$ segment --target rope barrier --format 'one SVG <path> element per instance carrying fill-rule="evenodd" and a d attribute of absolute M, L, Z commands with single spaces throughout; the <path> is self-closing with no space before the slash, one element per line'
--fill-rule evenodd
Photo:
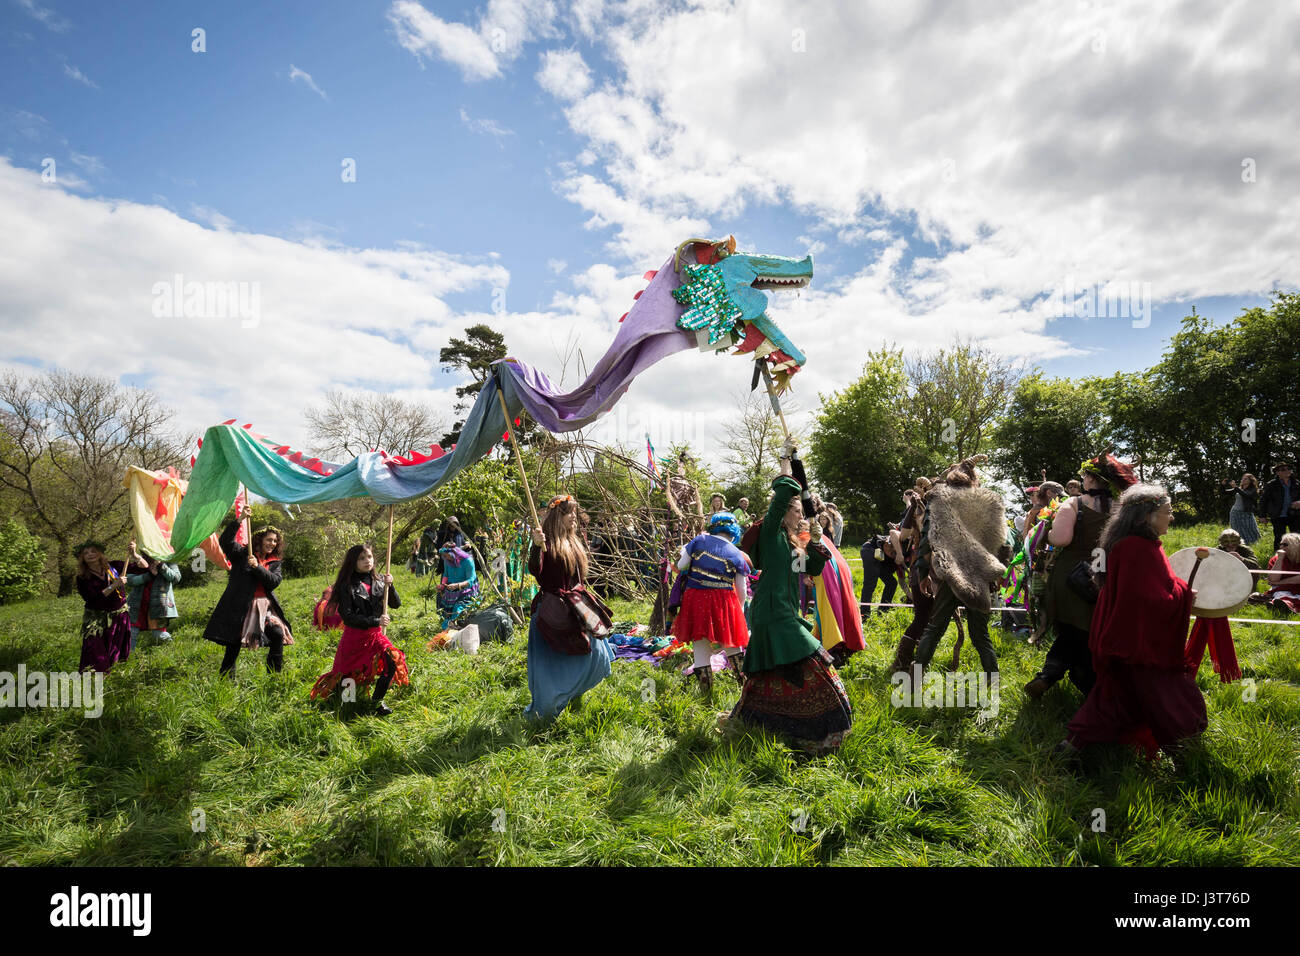
<path fill-rule="evenodd" d="M 1255 624 L 1274 624 L 1284 626 L 1300 626 L 1300 621 L 1285 620 L 1266 618 L 1242 618 L 1228 617 L 1227 621 L 1236 623 Z M 882 608 L 914 608 L 916 605 L 906 604 L 892 604 L 859 602 L 859 608 L 869 607 Z M 1017 607 L 1001 608 L 995 608 L 991 610 L 990 614 L 1003 610 L 1014 611 L 1022 611 L 1026 609 Z"/>

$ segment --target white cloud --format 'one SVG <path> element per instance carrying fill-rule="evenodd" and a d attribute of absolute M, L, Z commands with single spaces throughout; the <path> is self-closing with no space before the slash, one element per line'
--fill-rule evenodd
<path fill-rule="evenodd" d="M 290 67 L 289 77 L 290 81 L 301 80 L 310 89 L 317 94 L 324 100 L 328 102 L 328 96 L 315 82 L 310 74 L 302 70 L 291 64 Z"/>
<path fill-rule="evenodd" d="M 461 122 L 475 133 L 490 135 L 498 140 L 498 144 L 503 146 L 502 140 L 506 137 L 515 135 L 514 131 L 499 124 L 489 118 L 472 118 L 463 106 L 459 111 Z"/>
<path fill-rule="evenodd" d="M 70 160 L 88 175 L 97 176 L 102 175 L 107 172 L 107 168 L 99 158 L 100 157 L 79 153 L 73 150 L 70 154 Z"/>
<path fill-rule="evenodd" d="M 25 139 L 34 142 L 38 142 L 46 138 L 49 132 L 49 121 L 39 114 L 20 109 L 5 109 L 4 114 L 4 123 Z"/>
<path fill-rule="evenodd" d="M 232 416 L 255 423 L 267 433 L 301 445 L 306 434 L 299 410 L 334 386 L 392 391 L 427 390 L 443 395 L 448 408 L 455 399 L 437 376 L 437 348 L 470 323 L 444 300 L 447 295 L 481 292 L 485 310 L 490 304 L 490 288 L 507 286 L 510 276 L 504 267 L 412 246 L 400 249 L 327 248 L 260 234 L 204 228 L 159 206 L 75 196 L 41 184 L 38 172 L 16 168 L 0 158 L 0 219 L 8 225 L 0 234 L 0 363 L 15 368 L 32 361 L 146 383 L 177 411 L 182 428 L 198 430 Z M 184 282 L 245 283 L 257 287 L 261 313 L 255 325 L 244 329 L 240 317 L 162 318 L 154 316 L 155 291 L 170 287 L 178 273 Z M 274 370 L 275 379 L 251 391 L 246 388 L 250 367 Z M 424 349 L 406 342 L 418 338 Z"/>
<path fill-rule="evenodd" d="M 210 226 L 215 230 L 221 232 L 231 231 L 237 224 L 233 220 L 211 207 L 191 203 L 190 208 L 190 213 L 197 220 Z"/>
<path fill-rule="evenodd" d="M 17 0 L 18 4 L 31 16 L 52 31 L 58 33 L 66 32 L 71 27 L 71 21 L 51 9 L 41 6 L 33 0 Z"/>
<path fill-rule="evenodd" d="M 782 297 L 773 317 L 810 356 L 800 386 L 853 374 L 867 349 L 889 340 L 919 350 L 971 335 L 1006 353 L 1034 359 L 1068 353 L 1040 297 L 1061 283 L 1149 282 L 1158 303 L 1211 295 L 1249 295 L 1300 283 L 1291 225 L 1300 217 L 1300 163 L 1284 90 L 1300 82 L 1300 63 L 1289 47 L 1300 26 L 1300 7 L 1191 2 L 1176 7 L 1025 2 L 998 10 L 953 7 L 939 17 L 922 7 L 707 0 L 679 10 L 635 3 L 601 11 L 601 28 L 590 35 L 614 69 L 599 86 L 563 82 L 576 53 L 544 53 L 537 83 L 554 96 L 583 146 L 555 188 L 590 214 L 587 226 L 612 232 L 609 251 L 621 261 L 644 263 L 685 236 L 720 231 L 752 204 L 772 203 L 816 222 L 812 235 L 770 252 L 796 254 L 834 235 L 840 244 L 884 246 L 835 283 L 822 278 L 794 304 Z M 939 244 L 937 251 L 911 256 L 901 237 Z M 1110 338 L 1136 335 L 1123 323 L 1099 333 Z M 1256 181 L 1242 182 L 1242 162 L 1255 160 Z"/>
<path fill-rule="evenodd" d="M 91 80 L 75 66 L 64 61 L 63 66 L 65 74 L 71 78 L 91 88 L 99 89 L 98 85 Z"/>
<path fill-rule="evenodd" d="M 591 85 L 591 73 L 580 53 L 576 51 L 546 51 L 541 58 L 541 66 L 536 78 L 542 89 L 561 100 L 570 101 L 586 94 Z"/>
<path fill-rule="evenodd" d="M 563 273 L 567 267 L 567 261 L 552 258 L 547 260 L 547 266 L 550 271 L 557 275 L 559 275 Z"/>
<path fill-rule="evenodd" d="M 389 8 L 387 16 L 401 46 L 421 59 L 441 59 L 458 68 L 466 80 L 481 80 L 500 76 L 502 64 L 509 64 L 519 56 L 525 43 L 533 39 L 554 37 L 556 12 L 553 0 L 490 0 L 474 28 L 460 22 L 448 22 L 433 14 L 415 0 L 396 0 Z"/>

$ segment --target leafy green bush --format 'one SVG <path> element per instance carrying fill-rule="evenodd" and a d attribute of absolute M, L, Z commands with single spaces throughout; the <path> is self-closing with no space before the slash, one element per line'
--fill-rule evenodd
<path fill-rule="evenodd" d="M 355 523 L 331 517 L 286 521 L 282 519 L 276 524 L 284 533 L 283 573 L 289 577 L 300 577 L 336 574 L 348 548 L 359 543 L 369 543 L 375 549 L 377 562 L 382 567 L 384 559 L 383 544 L 372 530 Z M 403 559 L 395 556 L 395 564 L 401 565 Z"/>
<path fill-rule="evenodd" d="M 0 525 L 0 604 L 11 604 L 36 596 L 44 589 L 43 573 L 46 561 L 45 551 L 39 539 L 33 535 L 18 521 L 10 519 Z"/>

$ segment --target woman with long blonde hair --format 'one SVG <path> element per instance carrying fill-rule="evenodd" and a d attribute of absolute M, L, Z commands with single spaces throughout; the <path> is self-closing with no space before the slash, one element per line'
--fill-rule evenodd
<path fill-rule="evenodd" d="M 583 694 L 609 676 L 614 653 L 606 638 L 611 624 L 608 608 L 585 587 L 589 559 L 579 531 L 581 514 L 577 501 L 570 495 L 559 495 L 550 502 L 539 529 L 533 529 L 533 543 L 529 555 L 529 569 L 541 588 L 533 601 L 528 640 L 527 674 L 531 701 L 524 714 L 539 720 L 551 720 L 571 703 L 578 705 Z"/>

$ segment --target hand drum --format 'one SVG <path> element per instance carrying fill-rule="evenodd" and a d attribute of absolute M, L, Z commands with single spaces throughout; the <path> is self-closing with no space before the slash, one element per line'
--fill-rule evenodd
<path fill-rule="evenodd" d="M 1187 582 L 1196 568 L 1192 585 L 1198 592 L 1192 616 L 1212 618 L 1229 616 L 1246 604 L 1254 586 L 1252 576 L 1242 562 L 1227 552 L 1210 548 L 1197 569 L 1197 548 L 1185 548 L 1171 555 L 1169 561 L 1176 575 Z"/>

